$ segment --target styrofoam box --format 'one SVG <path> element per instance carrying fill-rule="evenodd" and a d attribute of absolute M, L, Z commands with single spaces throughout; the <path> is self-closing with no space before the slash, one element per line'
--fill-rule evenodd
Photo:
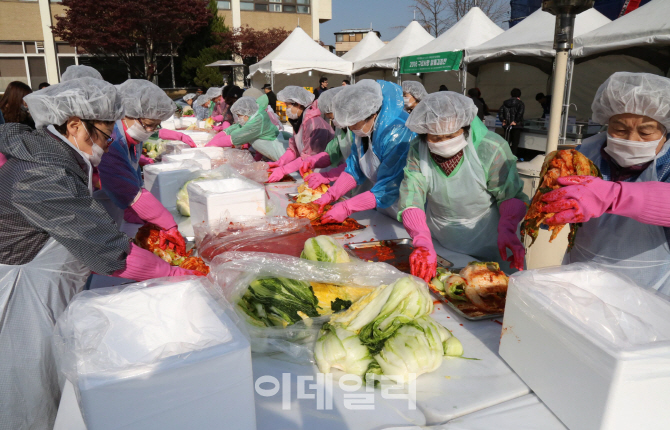
<path fill-rule="evenodd" d="M 176 207 L 177 193 L 190 178 L 195 169 L 190 170 L 184 167 L 183 163 L 167 162 L 145 166 L 144 171 L 144 188 L 151 192 L 167 209 Z"/>
<path fill-rule="evenodd" d="M 190 183 L 187 187 L 189 198 L 192 225 L 198 225 L 202 223 L 216 222 L 225 216 L 227 211 L 229 216 L 265 216 L 265 190 L 263 186 L 248 180 L 235 178 L 225 179 L 207 180 Z"/>
<path fill-rule="evenodd" d="M 174 154 L 165 155 L 161 158 L 164 163 L 177 162 L 191 159 L 199 163 L 203 170 L 211 170 L 211 160 L 208 156 L 203 153 L 199 152 L 192 152 L 188 153 Z"/>
<path fill-rule="evenodd" d="M 181 149 L 181 154 L 185 154 L 193 152 L 198 152 L 203 153 L 211 159 L 224 159 L 224 148 L 220 147 L 203 147 L 201 148 L 189 148 Z"/>
<path fill-rule="evenodd" d="M 180 132 L 190 137 L 198 147 L 203 147 L 210 141 L 211 141 L 215 134 L 207 132 L 202 131 L 186 130 L 181 130 Z"/>
<path fill-rule="evenodd" d="M 499 353 L 508 364 L 570 430 L 617 430 L 670 428 L 670 335 L 670 303 L 651 292 L 621 281 L 620 277 L 601 270 L 581 271 L 578 264 L 526 272 L 513 276 L 508 290 Z M 536 290 L 531 292 L 519 283 L 529 279 L 536 284 Z M 639 340 L 626 345 L 622 341 L 646 336 L 653 341 Z"/>
<path fill-rule="evenodd" d="M 109 369 L 78 367 L 77 387 L 80 395 L 80 405 L 88 430 L 111 430 L 222 429 L 239 430 L 256 429 L 254 399 L 254 386 L 249 342 L 204 289 L 187 289 L 188 296 L 165 293 L 170 288 L 178 288 L 181 284 L 168 284 L 135 291 L 124 299 L 111 302 L 104 296 L 90 299 L 90 307 L 103 314 L 108 327 L 100 339 L 102 357 L 112 357 L 118 363 L 143 363 L 158 350 L 163 352 L 163 357 L 137 368 Z M 188 351 L 190 343 L 202 343 L 203 333 L 208 333 L 211 339 L 203 349 Z M 181 351 L 175 355 L 164 356 L 171 350 Z"/>

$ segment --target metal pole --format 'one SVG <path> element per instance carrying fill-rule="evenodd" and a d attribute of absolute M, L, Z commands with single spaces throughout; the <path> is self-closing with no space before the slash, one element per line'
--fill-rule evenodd
<path fill-rule="evenodd" d="M 462 76 L 462 91 L 463 95 L 467 95 L 467 64 L 463 64 L 463 66 L 461 70 Z"/>
<path fill-rule="evenodd" d="M 171 45 L 171 59 L 170 57 L 171 65 L 171 69 L 172 83 L 172 87 L 175 88 L 176 88 L 175 72 L 174 65 L 174 54 L 172 46 L 172 43 Z"/>
<path fill-rule="evenodd" d="M 567 70 L 566 83 L 566 87 L 564 99 L 563 103 L 562 124 L 559 140 L 559 145 L 565 145 L 567 139 L 566 135 L 567 131 L 569 116 L 570 103 L 571 91 L 574 67 L 574 59 L 570 56 L 568 63 Z"/>
<path fill-rule="evenodd" d="M 566 68 L 568 60 L 568 51 L 560 51 L 556 53 L 556 64 L 554 76 L 551 107 L 550 110 L 550 124 L 548 134 L 546 154 L 556 151 L 558 147 L 559 136 L 561 124 L 561 115 L 565 88 Z"/>
<path fill-rule="evenodd" d="M 60 82 L 60 79 L 58 71 L 56 48 L 54 37 L 50 27 L 52 26 L 52 18 L 50 4 L 50 0 L 39 0 L 39 9 L 42 26 L 42 30 L 44 42 L 44 51 L 46 63 L 47 80 L 51 84 L 56 84 Z"/>

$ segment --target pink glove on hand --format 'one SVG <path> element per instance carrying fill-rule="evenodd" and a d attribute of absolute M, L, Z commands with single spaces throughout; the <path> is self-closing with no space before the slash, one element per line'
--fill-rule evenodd
<path fill-rule="evenodd" d="M 207 147 L 233 147 L 232 138 L 228 135 L 224 133 L 219 133 L 213 137 L 212 140 L 205 145 Z"/>
<path fill-rule="evenodd" d="M 183 133 L 177 131 L 164 129 L 159 129 L 159 138 L 167 140 L 173 140 L 180 141 L 187 144 L 192 148 L 196 148 L 196 145 L 192 139 L 187 135 Z"/>
<path fill-rule="evenodd" d="M 297 158 L 292 161 L 274 169 L 267 182 L 276 182 L 281 180 L 284 176 L 292 173 L 298 170 L 302 164 L 302 158 Z"/>
<path fill-rule="evenodd" d="M 132 279 L 136 281 L 144 281 L 150 279 L 172 276 L 186 276 L 190 275 L 197 276 L 205 276 L 204 274 L 196 271 L 187 270 L 176 266 L 172 266 L 151 252 L 131 243 L 129 252 L 126 258 L 126 268 L 112 273 L 112 276 Z"/>
<path fill-rule="evenodd" d="M 217 116 L 213 116 L 212 119 L 216 122 L 223 122 L 223 115 L 215 115 Z"/>
<path fill-rule="evenodd" d="M 413 241 L 414 250 L 410 256 L 410 264 L 411 274 L 420 278 L 429 283 L 431 279 L 435 276 L 437 267 L 437 256 L 432 241 L 431 234 L 426 222 L 426 216 L 424 211 L 418 208 L 409 208 L 403 211 L 402 216 L 403 224 Z"/>
<path fill-rule="evenodd" d="M 502 202 L 499 209 L 500 217 L 498 227 L 498 236 L 497 243 L 501 258 L 509 262 L 512 267 L 523 271 L 525 255 L 525 249 L 517 234 L 517 227 L 524 217 L 527 210 L 526 205 L 520 199 L 512 198 Z M 508 247 L 512 252 L 513 256 L 507 257 L 507 251 Z"/>
<path fill-rule="evenodd" d="M 298 158 L 293 151 L 289 147 L 285 152 L 276 162 L 271 162 L 267 165 L 271 168 L 282 166 Z"/>
<path fill-rule="evenodd" d="M 314 189 L 318 188 L 321 185 L 326 185 L 330 183 L 331 181 L 323 176 L 322 174 L 318 173 L 312 173 L 307 178 L 306 177 L 309 188 Z"/>
<path fill-rule="evenodd" d="M 144 220 L 141 219 L 135 212 L 132 208 L 133 207 L 129 207 L 124 210 L 124 220 L 127 222 L 135 224 L 144 224 Z"/>
<path fill-rule="evenodd" d="M 314 169 L 316 167 L 327 167 L 330 163 L 330 157 L 325 151 L 320 153 L 303 159 L 302 164 L 299 170 L 302 177 L 307 172 Z"/>
<path fill-rule="evenodd" d="M 342 202 L 338 203 L 331 208 L 321 219 L 322 224 L 331 223 L 341 223 L 354 212 L 356 212 L 373 209 L 376 207 L 376 198 L 373 193 L 367 191 Z"/>
<path fill-rule="evenodd" d="M 330 181 L 334 181 L 338 179 L 340 175 L 344 172 L 347 166 L 346 162 L 338 166 L 323 173 L 322 174 L 323 177 L 330 180 Z"/>
<path fill-rule="evenodd" d="M 143 155 L 140 155 L 139 165 L 142 166 L 143 166 L 156 163 L 155 162 L 155 160 L 151 159 L 152 158 L 146 156 L 142 154 Z"/>
<path fill-rule="evenodd" d="M 139 218 L 145 222 L 153 224 L 164 230 L 169 230 L 177 226 L 173 216 L 152 194 L 145 189 L 142 189 L 140 197 L 131 206 L 132 210 L 136 213 Z"/>
<path fill-rule="evenodd" d="M 353 176 L 345 172 L 338 179 L 333 186 L 331 186 L 325 194 L 313 202 L 320 206 L 319 214 L 322 212 L 324 207 L 332 202 L 337 200 L 352 189 L 356 187 L 357 184 Z"/>

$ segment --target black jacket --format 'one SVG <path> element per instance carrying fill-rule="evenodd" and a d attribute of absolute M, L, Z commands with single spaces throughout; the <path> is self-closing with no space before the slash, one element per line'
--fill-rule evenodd
<path fill-rule="evenodd" d="M 29 263 L 39 252 L 51 236 L 92 271 L 102 274 L 110 274 L 125 267 L 125 260 L 130 247 L 130 238 L 121 232 L 101 204 L 89 195 L 87 165 L 80 154 L 61 140 L 45 130 L 33 130 L 21 124 L 10 123 L 0 126 L 0 152 L 7 156 L 8 160 L 0 169 L 0 235 L 0 264 L 19 265 Z"/>
<path fill-rule="evenodd" d="M 517 127 L 523 127 L 523 118 L 525 109 L 525 105 L 520 99 L 514 98 L 510 98 L 504 102 L 499 112 L 499 119 L 508 125 L 515 121 Z"/>
<path fill-rule="evenodd" d="M 277 98 L 276 94 L 272 91 L 271 91 L 266 94 L 268 98 L 268 105 L 272 108 L 275 113 L 277 112 Z"/>
<path fill-rule="evenodd" d="M 319 87 L 315 89 L 314 89 L 313 93 L 315 96 L 315 100 L 319 98 L 320 95 L 324 92 L 328 90 L 328 88 L 322 88 L 319 84 Z"/>

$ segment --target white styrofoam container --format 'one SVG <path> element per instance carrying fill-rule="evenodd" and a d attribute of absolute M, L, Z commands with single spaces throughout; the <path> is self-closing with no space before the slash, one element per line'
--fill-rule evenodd
<path fill-rule="evenodd" d="M 183 285 L 195 281 L 184 282 L 152 286 L 126 294 L 121 301 L 105 296 L 89 299 L 86 304 L 90 310 L 79 313 L 81 325 L 99 336 L 97 351 L 87 351 L 86 359 L 80 356 L 76 386 L 82 411 L 88 430 L 210 429 L 255 430 L 254 386 L 249 343 L 216 301 L 202 288 L 195 288 L 191 285 L 179 292 Z M 120 368 L 104 368 L 105 358 L 116 365 L 123 364 Z M 98 330 L 86 324 L 91 321 L 101 325 L 105 330 Z M 200 348 L 189 350 L 191 342 Z"/>
<path fill-rule="evenodd" d="M 187 187 L 189 198 L 192 225 L 196 226 L 205 223 L 216 222 L 225 216 L 265 216 L 266 212 L 265 203 L 265 189 L 262 185 L 246 179 L 231 178 L 200 181 L 191 183 Z"/>
<path fill-rule="evenodd" d="M 176 162 L 187 160 L 193 160 L 199 163 L 203 170 L 211 170 L 211 160 L 206 154 L 199 152 L 192 152 L 184 154 L 182 153 L 178 154 L 174 154 L 164 155 L 161 160 L 165 163 Z"/>
<path fill-rule="evenodd" d="M 191 177 L 193 173 L 198 170 L 200 164 L 194 161 L 190 167 L 185 166 L 191 163 L 176 162 L 166 162 L 144 166 L 144 188 L 150 192 L 168 209 L 176 207 L 176 198 L 178 192 Z"/>
<path fill-rule="evenodd" d="M 206 131 L 186 130 L 180 130 L 180 132 L 190 137 L 198 147 L 204 147 L 215 135 L 215 133 L 205 132 Z"/>
<path fill-rule="evenodd" d="M 508 292 L 499 353 L 508 364 L 567 427 L 573 430 L 619 430 L 668 428 L 670 424 L 670 320 L 670 303 L 661 297 L 611 273 L 586 264 L 574 264 L 567 266 L 523 272 L 512 276 Z M 656 336 L 654 341 L 640 339 L 643 332 L 645 336 Z"/>
<path fill-rule="evenodd" d="M 184 117 L 176 118 L 176 116 L 173 120 L 174 125 L 177 130 L 181 131 L 183 130 L 179 130 L 187 127 L 197 122 L 197 121 L 196 117 Z"/>
<path fill-rule="evenodd" d="M 190 148 L 191 147 L 182 149 L 180 153 L 187 154 L 193 152 L 199 152 L 207 155 L 210 159 L 214 159 L 218 160 L 224 158 L 224 148 L 220 147 L 208 147 Z"/>

